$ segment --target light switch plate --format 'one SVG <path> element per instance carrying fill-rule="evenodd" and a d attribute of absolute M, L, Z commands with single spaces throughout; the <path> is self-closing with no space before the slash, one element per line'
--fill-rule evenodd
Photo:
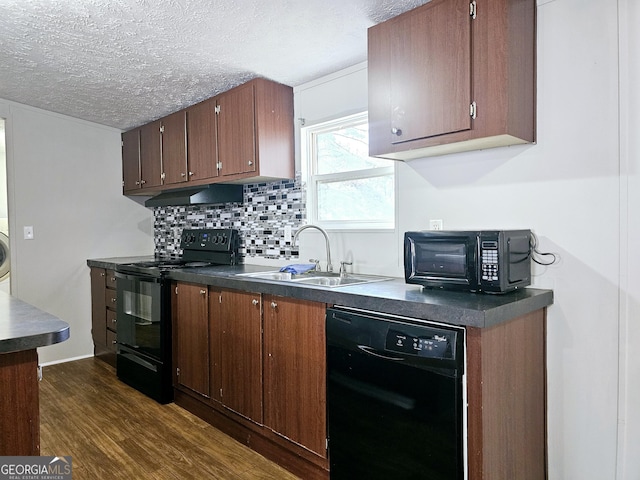
<path fill-rule="evenodd" d="M 24 239 L 26 240 L 30 240 L 34 239 L 34 233 L 33 226 L 24 226 Z"/>

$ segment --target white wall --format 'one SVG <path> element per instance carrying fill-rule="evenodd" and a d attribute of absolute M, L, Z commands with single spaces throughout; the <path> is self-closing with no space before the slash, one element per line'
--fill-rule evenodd
<path fill-rule="evenodd" d="M 9 219 L 11 228 L 12 294 L 68 322 L 71 328 L 71 338 L 65 342 L 39 349 L 40 363 L 46 363 L 92 354 L 89 268 L 85 265 L 88 258 L 149 254 L 153 253 L 152 212 L 121 194 L 120 131 L 106 127 L 7 101 L 0 100 L 0 116 L 6 119 Z M 34 240 L 23 240 L 23 226 L 34 226 Z"/>
<path fill-rule="evenodd" d="M 640 479 L 638 451 L 640 432 L 640 360 L 637 353 L 640 328 L 633 320 L 640 312 L 639 281 L 631 272 L 640 272 L 639 254 L 625 258 L 628 221 L 630 250 L 640 236 L 640 220 L 628 220 L 620 153 L 621 142 L 629 142 L 629 218 L 640 218 L 639 136 L 621 138 L 619 105 L 629 104 L 629 131 L 639 131 L 638 111 L 638 38 L 624 60 L 635 65 L 630 68 L 627 92 L 619 90 L 618 42 L 631 37 L 640 18 L 635 0 L 620 0 L 630 11 L 622 17 L 628 26 L 618 35 L 618 0 L 554 0 L 538 2 L 538 121 L 537 144 L 445 156 L 398 164 L 399 190 L 399 230 L 391 242 L 383 235 L 330 234 L 339 259 L 352 251 L 361 272 L 401 274 L 401 235 L 406 229 L 428 229 L 428 219 L 443 218 L 445 229 L 530 227 L 540 238 L 541 250 L 557 253 L 560 261 L 555 266 L 534 268 L 534 286 L 554 289 L 555 304 L 548 309 L 548 434 L 550 479 Z M 366 68 L 362 64 L 331 77 L 296 88 L 296 116 L 312 122 L 366 107 Z M 620 277 L 628 262 L 630 301 L 621 305 Z M 301 245 L 301 257 L 324 255 L 320 242 Z M 619 416 L 618 405 L 628 407 Z M 619 430 L 619 422 L 629 422 Z"/>

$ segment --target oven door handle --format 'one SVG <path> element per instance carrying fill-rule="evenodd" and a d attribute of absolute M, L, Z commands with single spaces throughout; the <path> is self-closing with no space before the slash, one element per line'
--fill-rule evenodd
<path fill-rule="evenodd" d="M 120 352 L 119 354 L 131 361 L 136 363 L 146 368 L 155 372 L 157 371 L 157 366 L 152 363 L 147 361 L 139 356 L 129 349 L 125 347 L 120 346 Z"/>
<path fill-rule="evenodd" d="M 388 360 L 397 361 L 403 361 L 406 359 L 399 357 L 393 357 L 385 355 L 378 353 L 371 347 L 370 347 L 363 345 L 358 345 L 358 348 L 362 351 L 370 355 L 380 358 Z"/>

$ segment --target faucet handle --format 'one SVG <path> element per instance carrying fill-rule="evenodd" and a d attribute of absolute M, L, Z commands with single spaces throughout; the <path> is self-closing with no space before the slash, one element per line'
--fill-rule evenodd
<path fill-rule="evenodd" d="M 352 265 L 352 262 L 342 261 L 340 263 L 340 268 L 339 272 L 341 277 L 345 276 L 346 274 L 346 270 L 345 266 L 348 265 Z"/>
<path fill-rule="evenodd" d="M 315 271 L 321 271 L 320 262 L 319 260 L 315 259 L 309 259 L 309 262 L 315 263 Z"/>

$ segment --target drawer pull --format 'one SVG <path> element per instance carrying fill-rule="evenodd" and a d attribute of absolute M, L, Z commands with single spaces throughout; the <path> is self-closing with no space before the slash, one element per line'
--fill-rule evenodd
<path fill-rule="evenodd" d="M 257 299 L 253 299 L 252 302 L 253 305 L 256 306 L 258 305 L 259 301 Z"/>
<path fill-rule="evenodd" d="M 273 308 L 277 308 L 277 303 L 274 301 L 271 302 L 271 307 Z"/>

